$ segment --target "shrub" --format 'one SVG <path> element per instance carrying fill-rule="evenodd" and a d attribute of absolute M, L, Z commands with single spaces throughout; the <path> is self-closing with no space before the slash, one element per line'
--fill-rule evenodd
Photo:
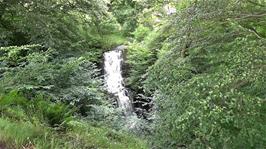
<path fill-rule="evenodd" d="M 143 25 L 139 25 L 136 29 L 132 34 L 133 34 L 135 39 L 140 42 L 141 41 L 149 34 L 150 31 L 151 33 L 151 29 L 147 27 L 146 27 Z"/>
<path fill-rule="evenodd" d="M 51 126 L 55 127 L 62 126 L 66 121 L 71 120 L 74 111 L 69 107 L 61 103 L 54 103 L 49 100 L 47 100 L 41 96 L 36 97 L 30 100 L 29 100 L 22 96 L 22 94 L 17 91 L 11 91 L 11 92 L 1 97 L 0 98 L 1 112 L 4 117 L 7 117 L 12 119 L 16 119 L 20 121 L 24 121 L 26 120 L 33 121 L 36 117 L 40 123 L 42 120 Z"/>
<path fill-rule="evenodd" d="M 2 74 L 1 82 L 0 86 L 4 91 L 17 90 L 23 93 L 28 99 L 34 98 L 36 95 L 41 94 L 56 101 L 60 101 L 70 105 L 74 105 L 78 108 L 78 112 L 83 115 L 87 115 L 89 113 L 91 105 L 101 105 L 105 97 L 103 89 L 103 83 L 99 71 L 94 64 L 87 60 L 87 57 L 56 59 L 54 56 L 55 52 L 51 49 L 43 52 L 41 46 L 23 46 L 21 47 L 12 47 L 0 48 L 7 53 L 3 55 L 0 65 L 4 70 Z M 16 54 L 16 58 L 17 64 L 13 66 L 8 64 L 9 60 L 8 55 L 14 51 L 19 51 L 24 49 L 28 51 L 24 55 Z"/>

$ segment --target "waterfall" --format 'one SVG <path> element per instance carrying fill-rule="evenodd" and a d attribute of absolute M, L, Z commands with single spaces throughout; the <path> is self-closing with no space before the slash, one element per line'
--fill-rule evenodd
<path fill-rule="evenodd" d="M 107 89 L 108 92 L 116 96 L 118 105 L 123 111 L 127 117 L 128 116 L 131 115 L 133 111 L 132 108 L 132 104 L 127 94 L 127 91 L 123 84 L 124 84 L 122 74 L 122 69 L 123 57 L 122 52 L 125 48 L 125 46 L 118 46 L 111 51 L 104 53 L 104 62 L 105 78 L 105 82 Z"/>

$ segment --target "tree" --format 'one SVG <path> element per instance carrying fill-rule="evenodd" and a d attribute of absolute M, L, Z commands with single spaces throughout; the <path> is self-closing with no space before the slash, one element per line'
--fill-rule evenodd
<path fill-rule="evenodd" d="M 266 57 L 265 49 L 266 45 L 264 36 L 266 31 L 265 24 L 265 2 L 259 1 L 248 1 L 226 0 L 227 1 L 212 0 L 206 1 L 196 0 L 176 3 L 177 10 L 177 14 L 171 18 L 172 28 L 174 30 L 168 40 L 174 47 L 164 54 L 149 70 L 145 85 L 146 90 L 154 93 L 158 116 L 156 122 L 154 143 L 157 148 L 176 148 L 180 147 L 195 148 L 261 148 L 266 145 L 264 139 L 266 132 L 263 130 L 265 118 L 265 103 L 263 100 L 266 96 L 264 91 L 266 87 L 261 82 L 265 81 L 265 72 L 263 59 Z"/>

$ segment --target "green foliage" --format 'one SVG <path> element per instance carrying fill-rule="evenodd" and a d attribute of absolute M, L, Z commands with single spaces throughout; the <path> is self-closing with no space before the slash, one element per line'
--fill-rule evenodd
<path fill-rule="evenodd" d="M 0 121 L 0 139 L 1 145 L 11 148 L 34 147 L 43 149 L 50 148 L 101 148 L 111 148 L 115 149 L 120 148 L 147 148 L 145 142 L 142 141 L 131 135 L 125 134 L 125 132 L 118 132 L 102 126 L 94 126 L 87 121 L 82 121 L 73 117 L 73 110 L 61 103 L 54 103 L 40 96 L 35 98 L 36 99 L 28 100 L 15 91 L 13 91 L 8 94 L 0 96 L 0 112 L 1 116 Z M 60 133 L 51 127 L 62 128 L 63 125 L 65 130 L 59 129 Z"/>
<path fill-rule="evenodd" d="M 43 129 L 40 127 L 36 127 L 32 124 L 28 122 L 18 123 L 13 123 L 11 122 L 7 119 L 0 118 L 0 137 L 1 143 L 5 143 L 7 147 L 12 148 L 21 148 L 24 144 L 25 146 L 30 142 L 29 138 L 35 138 Z"/>
<path fill-rule="evenodd" d="M 156 95 L 157 105 L 161 112 L 158 127 L 157 125 L 158 133 L 156 139 L 162 141 L 163 146 L 173 147 L 174 145 L 185 144 L 191 147 L 196 146 L 202 146 L 204 149 L 206 146 L 217 147 L 221 146 L 234 148 L 251 147 L 261 147 L 265 145 L 263 139 L 266 133 L 261 129 L 266 126 L 263 123 L 265 117 L 262 110 L 265 108 L 265 104 L 263 103 L 265 86 L 260 83 L 265 81 L 264 72 L 257 66 L 262 64 L 261 56 L 265 55 L 259 47 L 254 48 L 252 42 L 243 44 L 243 50 L 235 50 L 231 52 L 217 51 L 209 55 L 204 55 L 209 58 L 204 64 L 206 68 L 203 66 L 198 66 L 195 60 L 199 61 L 199 53 L 191 60 L 185 60 L 179 59 L 175 60 L 177 56 L 173 54 L 169 55 L 157 63 L 151 70 L 148 78 L 153 80 L 148 80 L 150 84 L 146 84 L 152 90 L 157 88 L 158 96 Z M 205 71 L 203 74 L 193 74 L 197 71 Z M 223 57 L 222 62 L 215 57 Z M 173 132 L 167 135 L 162 132 Z M 176 141 L 169 144 L 168 140 Z M 228 47 L 228 51 L 234 47 Z M 251 135 L 246 136 L 247 132 Z"/>
<path fill-rule="evenodd" d="M 121 25 L 123 29 L 125 35 L 130 35 L 130 33 L 134 31 L 137 26 L 137 23 L 138 15 L 141 11 L 143 7 L 141 6 L 139 2 L 132 0 L 113 0 L 112 2 L 111 0 L 111 4 L 110 8 L 114 16 Z"/>
<path fill-rule="evenodd" d="M 34 121 L 35 118 L 39 119 L 38 120 L 48 124 L 51 126 L 56 127 L 60 126 L 68 120 L 70 120 L 73 114 L 73 110 L 72 110 L 67 106 L 61 103 L 52 103 L 51 101 L 47 100 L 40 96 L 30 100 L 27 99 L 21 95 L 16 91 L 13 91 L 8 94 L 1 97 L 0 96 L 1 113 L 4 117 L 8 117 L 8 118 L 20 120 L 20 119 L 25 120 Z"/>
<path fill-rule="evenodd" d="M 134 37 L 137 41 L 142 41 L 149 33 L 151 31 L 150 28 L 146 27 L 142 25 L 139 25 L 133 33 Z"/>
<path fill-rule="evenodd" d="M 35 52 L 41 52 L 43 47 L 39 45 L 29 45 L 27 46 L 23 46 L 19 47 L 15 46 L 7 47 L 0 47 L 1 56 L 0 54 L 1 68 L 2 70 L 7 69 L 10 67 L 22 66 L 26 64 L 28 60 L 27 61 L 28 56 Z"/>
<path fill-rule="evenodd" d="M 102 44 L 104 49 L 108 49 L 113 48 L 119 45 L 121 45 L 125 43 L 125 38 L 122 34 L 121 36 L 121 33 L 112 33 L 114 34 L 104 35 L 103 35 L 101 40 L 100 41 Z M 103 53 L 102 54 L 103 56 Z"/>
<path fill-rule="evenodd" d="M 115 149 L 120 149 L 126 148 L 133 149 L 138 148 L 143 149 L 147 148 L 146 144 L 142 141 L 131 135 L 127 135 L 120 132 L 117 132 L 104 127 L 90 125 L 88 122 L 84 121 L 73 120 L 68 123 L 68 130 L 59 134 L 56 131 L 44 126 L 38 125 L 34 125 L 29 122 L 19 122 L 11 121 L 10 119 L 0 118 L 0 137 L 1 145 L 4 143 L 8 148 L 12 148 L 16 149 L 28 147 L 29 148 L 47 149 L 48 148 L 59 149 L 64 148 L 68 149 L 79 148 L 98 148 L 102 149 L 106 148 Z"/>
<path fill-rule="evenodd" d="M 101 65 L 103 52 L 125 42 L 121 27 L 108 8 L 109 1 L 95 0 L 60 0 L 44 1 L 40 0 L 32 1 L 0 0 L 0 112 L 1 116 L 0 121 L 0 149 L 3 145 L 9 148 L 114 148 L 146 148 L 146 144 L 132 136 L 103 127 L 99 126 L 93 126 L 87 122 L 106 123 L 114 124 L 114 120 L 121 119 L 122 116 L 114 109 L 107 99 L 107 96 L 104 90 L 101 70 L 96 67 Z M 130 20 L 125 19 L 122 26 L 128 26 L 123 30 L 132 31 L 135 29 L 136 22 L 135 13 L 135 3 L 133 0 L 130 7 L 124 14 Z M 82 121 L 78 119 L 86 119 L 89 121 Z M 78 127 L 71 124 L 79 124 Z"/>
<path fill-rule="evenodd" d="M 169 27 L 167 24 L 163 26 L 159 29 L 155 29 L 151 30 L 151 29 L 140 24 L 137 29 L 133 32 L 135 41 L 129 44 L 127 63 L 128 63 L 130 69 L 129 70 L 128 85 L 133 89 L 137 91 L 138 90 L 142 88 L 142 83 L 145 79 L 146 77 L 146 73 L 150 66 L 153 65 L 159 55 L 158 51 L 164 47 L 168 42 L 167 41 L 167 36 L 168 38 L 170 31 L 166 29 Z"/>
<path fill-rule="evenodd" d="M 99 0 L 92 0 L 88 1 L 84 0 L 65 1 L 54 1 L 44 2 L 40 0 L 32 2 L 22 1 L 24 2 L 14 1 L 5 1 L 0 4 L 1 9 L 0 22 L 0 47 L 5 46 L 19 46 L 29 44 L 40 44 L 47 48 L 52 48 L 57 50 L 63 55 L 66 53 L 82 52 L 80 51 L 98 52 L 92 50 L 98 50 L 102 51 L 108 46 L 101 43 L 103 35 L 109 35 L 120 30 L 118 24 L 112 15 L 107 12 L 107 2 Z"/>
<path fill-rule="evenodd" d="M 144 81 L 147 70 L 153 63 L 155 60 L 155 59 L 151 57 L 154 57 L 154 55 L 151 50 L 150 50 L 145 47 L 144 47 L 138 43 L 133 43 L 129 46 L 128 53 L 128 61 L 127 61 L 130 67 L 129 76 L 130 76 L 127 81 L 127 83 L 132 89 L 136 90 L 140 90 L 142 86 L 142 84 L 140 84 Z"/>
<path fill-rule="evenodd" d="M 132 43 L 129 43 L 127 55 L 127 61 L 128 69 L 126 83 L 130 89 L 135 102 L 137 103 L 137 108 L 141 108 L 142 112 L 144 112 L 146 116 L 150 114 L 146 112 L 151 110 L 151 104 L 152 106 L 150 95 L 149 93 L 145 93 L 143 89 L 144 81 L 147 77 L 147 73 L 149 69 L 155 62 L 160 54 L 159 49 L 164 48 L 167 42 L 167 38 L 169 34 L 169 30 L 167 30 L 168 24 L 165 25 L 160 28 L 151 30 L 150 28 L 144 26 L 141 23 L 134 33 L 135 39 Z M 165 51 L 169 51 L 166 48 Z"/>
<path fill-rule="evenodd" d="M 46 121 L 52 126 L 61 125 L 66 121 L 70 119 L 73 111 L 69 110 L 69 107 L 66 106 L 62 104 L 58 103 L 50 103 L 46 101 L 38 99 L 41 100 L 37 102 L 36 108 L 39 109 Z"/>
<path fill-rule="evenodd" d="M 125 130 L 138 134 L 148 134 L 152 132 L 151 142 L 152 148 L 264 148 L 266 144 L 265 117 L 266 108 L 265 65 L 266 54 L 265 1 L 259 0 L 203 0 L 164 1 L 158 0 L 66 0 L 34 1 L 0 0 L 0 147 L 15 148 L 122 148 L 147 148 L 146 143 L 123 131 L 119 132 L 105 127 L 107 125 L 117 130 Z M 125 118 L 121 114 L 121 109 L 114 109 L 107 99 L 100 68 L 103 54 L 106 50 L 125 43 L 125 36 L 132 36 L 128 45 L 126 68 L 126 85 L 131 89 L 134 102 L 135 107 L 147 107 L 142 111 L 149 111 L 154 110 L 153 117 L 145 116 L 148 120 L 154 120 L 152 124 L 146 121 L 133 116 Z M 177 9 L 175 14 L 167 15 L 166 6 L 171 6 Z M 153 109 L 149 109 L 153 103 L 149 103 L 153 98 L 156 105 Z"/>
<path fill-rule="evenodd" d="M 14 119 L 21 117 L 28 118 L 24 112 L 28 114 L 32 112 L 40 113 L 37 119 L 48 123 L 53 127 L 63 124 L 73 112 L 68 107 L 74 107 L 76 114 L 85 116 L 89 119 L 94 120 L 104 120 L 110 114 L 105 111 L 112 111 L 113 109 L 107 100 L 103 85 L 102 77 L 98 68 L 102 60 L 103 52 L 107 49 L 111 48 L 124 42 L 124 37 L 119 33 L 120 27 L 112 15 L 107 12 L 107 2 L 98 0 L 84 1 L 86 0 L 68 1 L 54 1 L 44 2 L 39 0 L 32 2 L 25 1 L 21 2 L 17 1 L 7 1 L 0 2 L 1 11 L 0 16 L 0 83 L 1 92 L 8 92 L 12 90 L 17 90 L 30 101 L 23 100 L 24 104 L 10 108 L 14 103 L 4 106 L 6 107 L 4 115 L 8 116 L 14 114 Z M 50 99 L 54 102 L 39 101 L 36 97 L 40 95 L 46 99 Z M 36 108 L 31 110 L 24 110 L 31 106 Z M 31 103 L 31 101 L 38 100 L 38 102 Z"/>
<path fill-rule="evenodd" d="M 105 148 L 120 149 L 126 148 L 133 149 L 138 148 L 143 149 L 147 148 L 147 146 L 144 141 L 137 139 L 132 135 L 124 132 L 118 132 L 105 127 L 96 127 L 90 126 L 87 124 L 81 121 L 73 121 L 69 123 L 69 126 L 74 133 L 78 134 L 78 135 L 81 140 L 86 141 L 87 144 L 91 144 L 91 147 L 100 148 Z M 87 134 L 92 134 L 90 135 Z"/>
<path fill-rule="evenodd" d="M 55 52 L 50 49 L 43 52 L 41 46 L 37 45 L 35 46 L 9 47 L 5 48 L 1 48 L 1 51 L 7 52 L 1 58 L 2 60 L 1 65 L 3 72 L 0 86 L 6 90 L 11 90 L 16 89 L 23 92 L 28 98 L 34 97 L 35 95 L 42 94 L 57 101 L 61 101 L 68 104 L 75 105 L 80 113 L 86 116 L 90 110 L 90 105 L 99 105 L 103 103 L 104 95 L 102 84 L 102 81 L 99 77 L 99 72 L 96 68 L 95 65 L 88 61 L 85 57 L 64 59 L 60 60 L 53 60 Z"/>
<path fill-rule="evenodd" d="M 153 92 L 158 113 L 155 123 L 154 146 L 158 148 L 176 148 L 180 147 L 195 148 L 264 148 L 266 140 L 265 139 L 266 133 L 263 129 L 265 126 L 265 85 L 261 82 L 265 82 L 265 64 L 264 60 L 266 57 L 265 49 L 266 45 L 262 32 L 257 31 L 258 28 L 265 28 L 265 25 L 252 26 L 253 31 L 246 28 L 249 24 L 263 24 L 266 18 L 262 16 L 254 17 L 245 17 L 240 14 L 258 14 L 266 7 L 258 6 L 253 9 L 250 2 L 239 2 L 238 5 L 233 5 L 238 2 L 233 0 L 225 1 L 193 1 L 183 6 L 173 18 L 173 24 L 170 29 L 176 29 L 171 35 L 166 46 L 174 47 L 167 52 L 163 52 L 158 60 L 149 71 L 145 84 L 147 91 Z"/>

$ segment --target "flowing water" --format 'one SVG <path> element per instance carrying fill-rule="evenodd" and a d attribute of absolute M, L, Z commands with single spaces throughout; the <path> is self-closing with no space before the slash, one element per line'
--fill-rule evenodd
<path fill-rule="evenodd" d="M 130 99 L 127 94 L 127 91 L 123 84 L 124 84 L 122 74 L 122 69 L 123 57 L 122 53 L 125 48 L 125 46 L 119 46 L 117 47 L 111 51 L 105 53 L 104 56 L 104 62 L 105 78 L 105 82 L 108 92 L 116 96 L 118 105 L 123 111 L 127 117 L 133 113 L 132 106 Z"/>

